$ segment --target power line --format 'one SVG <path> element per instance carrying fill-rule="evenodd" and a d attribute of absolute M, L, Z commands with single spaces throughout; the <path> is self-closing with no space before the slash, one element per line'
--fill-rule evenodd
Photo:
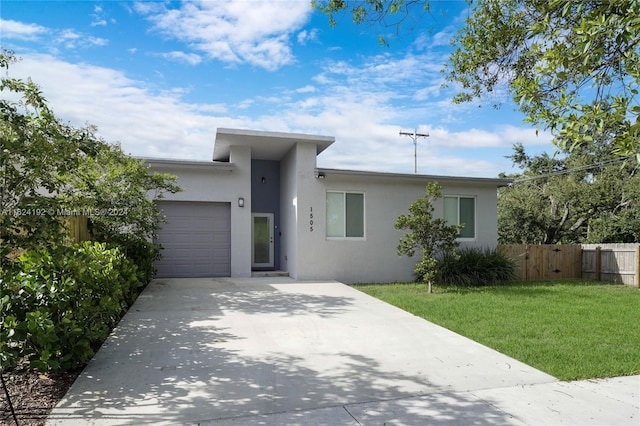
<path fill-rule="evenodd" d="M 414 148 L 414 173 L 417 174 L 417 139 L 420 137 L 429 137 L 429 133 L 417 133 L 417 129 L 416 129 L 412 132 L 405 132 L 401 131 L 399 132 L 400 136 L 408 136 L 413 140 Z"/>
<path fill-rule="evenodd" d="M 532 176 L 520 179 L 516 179 L 511 183 L 518 183 L 547 178 L 562 175 L 569 174 L 575 172 L 593 169 L 625 162 L 626 161 L 635 156 L 629 156 L 627 157 L 622 157 L 609 160 L 569 169 L 556 171 L 541 175 Z"/>

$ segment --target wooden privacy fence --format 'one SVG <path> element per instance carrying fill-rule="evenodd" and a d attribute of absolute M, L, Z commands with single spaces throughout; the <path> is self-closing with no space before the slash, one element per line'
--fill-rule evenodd
<path fill-rule="evenodd" d="M 577 245 L 498 245 L 498 251 L 508 257 L 516 261 L 518 279 L 524 281 L 551 280 L 556 279 L 581 278 L 581 246 Z"/>
<path fill-rule="evenodd" d="M 71 216 L 67 218 L 69 235 L 72 242 L 77 243 L 91 240 L 91 235 L 88 228 L 88 218 L 85 216 Z"/>
<path fill-rule="evenodd" d="M 615 282 L 640 287 L 640 245 L 636 244 L 586 244 L 581 246 L 583 250 L 582 257 L 582 278 L 592 279 L 600 281 Z"/>
<path fill-rule="evenodd" d="M 640 244 L 586 244 L 584 245 L 498 245 L 499 252 L 515 260 L 517 268 L 517 279 L 524 281 L 530 281 L 581 278 L 620 283 L 640 287 Z"/>

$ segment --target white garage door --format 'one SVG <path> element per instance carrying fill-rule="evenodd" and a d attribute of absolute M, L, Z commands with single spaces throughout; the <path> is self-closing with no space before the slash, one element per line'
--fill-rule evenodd
<path fill-rule="evenodd" d="M 157 204 L 162 209 L 168 220 L 158 232 L 158 242 L 163 245 L 163 258 L 155 263 L 158 277 L 211 277 L 230 276 L 230 203 L 173 202 L 163 201 Z"/>

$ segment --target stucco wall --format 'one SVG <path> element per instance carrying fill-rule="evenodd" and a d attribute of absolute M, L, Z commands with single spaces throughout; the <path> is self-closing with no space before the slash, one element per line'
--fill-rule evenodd
<path fill-rule="evenodd" d="M 394 228 L 395 219 L 406 212 L 412 202 L 423 196 L 428 180 L 415 177 L 391 177 L 382 175 L 327 171 L 325 179 L 318 179 L 315 172 L 317 151 L 314 144 L 298 143 L 292 147 L 280 162 L 279 190 L 280 227 L 274 231 L 279 238 L 279 267 L 298 280 L 336 279 L 347 283 L 405 281 L 413 280 L 413 269 L 417 258 L 396 255 L 396 247 L 403 233 Z M 251 276 L 251 214 L 252 210 L 251 165 L 251 148 L 244 146 L 231 146 L 229 160 L 231 170 L 202 166 L 194 167 L 174 165 L 163 167 L 153 167 L 154 170 L 176 174 L 183 192 L 167 195 L 167 200 L 231 202 L 231 276 Z M 476 239 L 462 244 L 482 247 L 495 247 L 497 240 L 497 193 L 496 182 L 484 182 L 480 180 L 452 178 L 449 182 L 440 181 L 445 195 L 476 196 Z M 365 208 L 365 238 L 361 240 L 331 239 L 326 238 L 326 190 L 363 192 Z M 440 199 L 435 206 L 435 216 L 442 217 L 443 203 Z M 239 197 L 245 198 L 245 208 L 238 207 Z"/>
<path fill-rule="evenodd" d="M 232 208 L 231 215 L 231 275 L 235 277 L 251 277 L 251 247 L 252 243 L 251 226 L 251 214 L 252 210 L 251 201 L 251 148 L 242 146 L 232 146 L 230 149 L 230 162 L 236 166 L 235 172 L 237 181 L 236 185 L 232 189 L 232 200 L 235 200 L 235 208 Z M 238 207 L 237 199 L 240 197 L 244 198 L 245 202 L 245 207 Z M 216 186 L 216 182 L 210 182 L 210 186 Z"/>
<path fill-rule="evenodd" d="M 414 279 L 413 268 L 417 258 L 396 255 L 396 246 L 404 233 L 393 228 L 397 216 L 407 213 L 410 204 L 418 198 L 424 196 L 426 182 L 404 182 L 353 176 L 345 177 L 333 176 L 328 172 L 325 179 L 315 179 L 308 189 L 307 194 L 314 212 L 314 228 L 313 233 L 303 227 L 299 228 L 299 255 L 300 257 L 297 279 L 336 279 L 347 283 L 370 282 L 409 281 Z M 337 190 L 365 192 L 365 240 L 335 240 L 326 238 L 326 208 L 325 195 L 327 190 Z M 495 185 L 479 186 L 443 184 L 443 194 L 448 195 L 476 196 L 476 240 L 462 244 L 484 247 L 495 247 L 497 236 L 496 211 L 497 192 Z M 441 199 L 435 205 L 434 215 L 441 217 L 443 208 Z M 310 208 L 304 207 L 305 213 Z"/>
<path fill-rule="evenodd" d="M 235 169 L 233 171 L 223 170 L 217 170 L 213 168 L 182 168 L 174 166 L 168 167 L 156 166 L 152 165 L 151 170 L 163 173 L 168 173 L 177 176 L 177 183 L 183 190 L 175 194 L 166 193 L 163 199 L 179 201 L 197 201 L 228 202 L 235 201 L 231 204 L 237 208 L 237 199 L 236 195 L 242 193 L 242 185 L 237 175 L 243 171 Z"/>
<path fill-rule="evenodd" d="M 297 201 L 297 187 L 296 172 L 297 164 L 296 149 L 292 148 L 280 162 L 280 230 L 281 234 L 280 241 L 280 268 L 285 271 L 289 272 L 290 276 L 295 277 L 297 274 Z"/>
<path fill-rule="evenodd" d="M 229 202 L 231 207 L 231 275 L 241 277 L 251 276 L 251 189 L 250 185 L 251 167 L 251 153 L 249 147 L 232 147 L 230 154 L 230 160 L 234 166 L 232 170 L 220 170 L 213 167 L 193 167 L 188 165 L 182 166 L 178 164 L 164 165 L 155 165 L 150 161 L 152 171 L 177 175 L 177 183 L 183 190 L 175 194 L 166 194 L 164 199 L 174 201 Z M 245 207 L 238 207 L 238 200 L 241 196 L 245 201 Z"/>
<path fill-rule="evenodd" d="M 315 176 L 316 156 L 316 147 L 308 144 L 298 144 L 295 150 L 297 166 L 296 171 L 296 196 L 297 200 L 296 207 L 297 214 L 296 233 L 297 254 L 295 278 L 301 280 L 318 278 L 333 279 L 329 273 L 331 265 L 319 265 L 318 262 L 324 260 L 315 255 L 318 246 L 324 239 L 324 225 L 319 229 L 317 215 L 324 207 L 324 199 L 318 200 L 318 183 Z M 323 274 L 315 274 L 316 269 L 324 270 Z"/>

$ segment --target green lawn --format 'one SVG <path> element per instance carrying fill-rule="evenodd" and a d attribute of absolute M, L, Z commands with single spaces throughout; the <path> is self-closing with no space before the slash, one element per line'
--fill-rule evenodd
<path fill-rule="evenodd" d="M 480 288 L 436 288 L 434 294 L 428 294 L 424 284 L 371 284 L 354 286 L 355 288 L 490 347 L 563 380 L 571 380 L 640 374 L 640 289 L 621 285 L 574 281 L 553 282 L 518 283 Z"/>

